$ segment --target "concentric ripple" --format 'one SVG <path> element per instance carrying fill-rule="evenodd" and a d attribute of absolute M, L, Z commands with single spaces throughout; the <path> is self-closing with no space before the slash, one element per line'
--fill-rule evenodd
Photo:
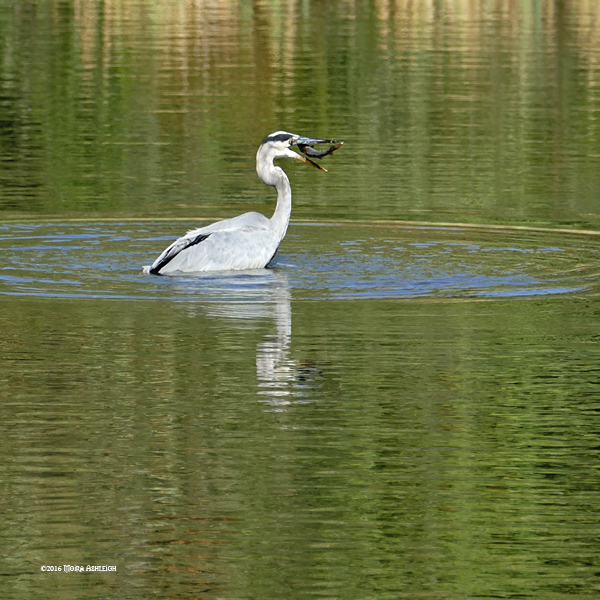
<path fill-rule="evenodd" d="M 154 224 L 132 222 L 112 223 L 77 223 L 6 224 L 0 227 L 0 243 L 3 259 L 0 269 L 0 294 L 28 296 L 163 299 L 206 301 L 269 301 L 275 289 L 284 289 L 295 299 L 493 298 L 592 292 L 598 288 L 600 240 L 599 236 L 536 231 L 490 230 L 476 228 L 364 224 L 308 224 L 292 225 L 271 268 L 258 271 L 160 277 L 141 274 L 141 266 L 150 262 L 173 239 L 196 224 L 165 222 Z"/>

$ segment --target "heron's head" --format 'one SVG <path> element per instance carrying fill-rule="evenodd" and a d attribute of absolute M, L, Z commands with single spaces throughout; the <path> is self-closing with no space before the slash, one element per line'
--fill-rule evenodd
<path fill-rule="evenodd" d="M 337 143 L 332 140 L 319 138 L 312 138 L 298 135 L 283 131 L 277 131 L 267 136 L 262 142 L 257 154 L 257 168 L 260 168 L 262 162 L 271 162 L 276 158 L 282 158 L 286 157 L 295 159 L 310 165 L 322 171 L 326 170 L 308 158 L 306 155 L 320 159 L 336 150 L 343 145 L 343 141 Z M 318 144 L 333 144 L 329 150 L 320 152 L 312 148 Z M 298 147 L 303 154 L 297 153 L 290 149 L 294 146 Z"/>

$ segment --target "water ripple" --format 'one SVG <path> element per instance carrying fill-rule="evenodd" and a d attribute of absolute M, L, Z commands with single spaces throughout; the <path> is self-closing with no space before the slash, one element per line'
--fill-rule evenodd
<path fill-rule="evenodd" d="M 0 243 L 4 267 L 0 268 L 0 294 L 35 296 L 189 300 L 198 301 L 268 301 L 275 286 L 285 285 L 295 299 L 504 298 L 594 291 L 598 286 L 600 241 L 594 236 L 531 231 L 474 230 L 456 227 L 424 227 L 363 225 L 292 225 L 272 268 L 246 272 L 157 277 L 141 274 L 141 266 L 151 260 L 186 227 L 172 223 L 66 223 L 6 224 L 0 228 Z"/>

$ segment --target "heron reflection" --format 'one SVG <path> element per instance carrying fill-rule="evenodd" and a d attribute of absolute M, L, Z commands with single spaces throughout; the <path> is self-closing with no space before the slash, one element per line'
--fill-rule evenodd
<path fill-rule="evenodd" d="M 198 298 L 201 293 L 203 302 L 190 304 L 189 308 L 194 312 L 199 309 L 209 317 L 230 319 L 234 328 L 236 321 L 246 323 L 250 321 L 261 322 L 267 320 L 274 322 L 274 329 L 256 345 L 256 368 L 257 392 L 262 403 L 274 410 L 282 409 L 291 404 L 307 401 L 315 370 L 291 357 L 290 350 L 292 338 L 292 314 L 291 293 L 287 276 L 283 271 L 276 269 L 262 269 L 240 272 L 228 272 L 196 275 L 178 278 L 177 285 L 180 296 Z"/>

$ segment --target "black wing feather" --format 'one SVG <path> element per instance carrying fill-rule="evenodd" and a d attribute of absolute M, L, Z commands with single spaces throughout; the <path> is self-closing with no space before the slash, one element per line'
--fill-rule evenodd
<path fill-rule="evenodd" d="M 185 249 L 198 244 L 207 239 L 212 234 L 200 234 L 193 238 L 187 238 L 185 237 L 178 240 L 174 243 L 155 261 L 150 270 L 150 274 L 159 275 L 161 269 L 169 263 L 179 254 Z"/>

